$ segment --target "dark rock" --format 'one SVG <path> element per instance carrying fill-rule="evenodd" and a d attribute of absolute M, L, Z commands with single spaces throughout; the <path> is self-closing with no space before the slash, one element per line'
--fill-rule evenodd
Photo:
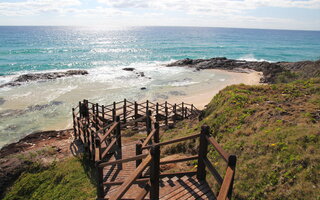
<path fill-rule="evenodd" d="M 139 72 L 139 76 L 144 77 L 145 77 L 145 76 L 144 72 Z"/>
<path fill-rule="evenodd" d="M 77 75 L 86 75 L 89 73 L 85 70 L 69 70 L 65 72 L 54 72 L 44 73 L 26 74 L 22 75 L 18 77 L 14 80 L 8 83 L 1 85 L 0 84 L 0 88 L 8 86 L 20 86 L 21 84 L 21 83 L 33 81 L 46 80 L 50 80 L 59 78 L 72 76 Z"/>
<path fill-rule="evenodd" d="M 134 71 L 135 69 L 136 68 L 127 67 L 126 68 L 122 68 L 122 70 L 129 71 Z"/>
<path fill-rule="evenodd" d="M 320 76 L 320 60 L 316 61 L 287 62 L 281 62 L 275 63 L 251 61 L 239 60 L 228 59 L 224 57 L 216 57 L 218 58 L 202 59 L 195 59 L 193 60 L 189 58 L 177 61 L 167 65 L 167 67 L 176 66 L 182 66 L 194 68 L 197 70 L 208 69 L 213 69 L 234 70 L 238 72 L 242 72 L 246 73 L 251 70 L 258 71 L 263 73 L 263 77 L 260 82 L 269 83 L 275 83 L 277 77 L 280 73 L 293 72 L 298 73 L 304 78 L 309 78 L 313 77 Z"/>
<path fill-rule="evenodd" d="M 142 90 L 146 90 L 148 88 L 144 87 L 139 88 Z"/>

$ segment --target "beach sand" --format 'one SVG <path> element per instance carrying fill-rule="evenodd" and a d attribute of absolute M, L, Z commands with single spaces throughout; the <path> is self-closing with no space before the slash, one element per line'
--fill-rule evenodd
<path fill-rule="evenodd" d="M 187 96 L 180 97 L 172 97 L 168 99 L 168 102 L 181 102 L 181 101 L 194 104 L 198 109 L 203 109 L 212 99 L 218 92 L 227 86 L 227 85 L 223 84 L 202 84 L 194 87 L 190 87 L 187 92 Z M 261 72 L 251 71 L 247 73 L 241 73 L 229 71 L 213 69 L 208 69 L 204 70 L 209 72 L 207 73 L 224 73 L 228 74 L 231 78 L 228 81 L 228 85 L 238 84 L 254 85 L 258 85 L 261 84 L 260 81 L 262 74 Z"/>

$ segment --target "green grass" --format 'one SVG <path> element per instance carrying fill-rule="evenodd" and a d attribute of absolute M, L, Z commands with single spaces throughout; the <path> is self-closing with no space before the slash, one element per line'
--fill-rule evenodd
<path fill-rule="evenodd" d="M 10 187 L 8 191 L 5 195 L 4 200 L 25 200 L 29 199 L 36 200 L 67 200 L 76 199 L 80 200 L 91 199 L 96 199 L 96 190 L 95 183 L 92 183 L 90 177 L 90 171 L 86 171 L 87 167 L 84 166 L 84 162 L 76 158 L 69 158 L 65 160 L 55 163 L 50 166 L 45 168 L 39 165 L 36 165 L 27 172 L 23 173 L 15 183 Z"/>
<path fill-rule="evenodd" d="M 237 85 L 227 87 L 214 97 L 205 111 L 204 119 L 200 122 L 183 122 L 178 125 L 178 129 L 163 133 L 162 140 L 170 139 L 200 132 L 201 125 L 206 124 L 211 127 L 212 134 L 226 151 L 237 155 L 238 159 L 234 194 L 235 199 L 320 199 L 320 119 L 320 78 L 281 84 L 255 86 Z M 209 154 L 210 159 L 221 173 L 225 170 L 225 166 L 215 151 L 211 148 Z M 165 149 L 164 154 L 181 153 L 190 151 L 177 145 L 169 147 L 170 151 Z M 197 142 L 191 141 L 183 145 L 192 146 L 193 152 L 196 147 Z"/>

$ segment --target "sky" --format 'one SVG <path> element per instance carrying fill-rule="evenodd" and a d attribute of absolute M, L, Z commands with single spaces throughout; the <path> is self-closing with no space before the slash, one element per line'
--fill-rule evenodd
<path fill-rule="evenodd" d="M 313 30 L 320 30 L 320 0 L 0 0 L 0 25 L 47 25 L 80 26 L 94 26 L 115 27 L 138 26 L 186 26 L 219 27 L 251 28 L 274 29 Z"/>

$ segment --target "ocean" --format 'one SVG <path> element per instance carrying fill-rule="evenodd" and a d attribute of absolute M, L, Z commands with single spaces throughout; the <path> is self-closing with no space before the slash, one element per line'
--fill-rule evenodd
<path fill-rule="evenodd" d="M 221 72 L 208 73 L 204 72 L 195 72 L 191 69 L 175 67 L 168 68 L 163 65 L 179 59 L 190 58 L 200 58 L 223 57 L 255 61 L 268 61 L 272 62 L 285 61 L 315 60 L 320 59 L 320 31 L 302 31 L 220 28 L 178 27 L 137 27 L 109 29 L 105 27 L 38 27 L 0 26 L 0 84 L 7 83 L 22 74 L 42 72 L 63 71 L 70 69 L 84 69 L 89 71 L 89 76 L 77 76 L 48 81 L 31 82 L 18 87 L 6 87 L 0 89 L 0 147 L 35 131 L 69 128 L 71 124 L 71 108 L 80 100 L 85 98 L 95 102 L 105 104 L 125 98 L 140 101 L 147 99 L 158 101 L 164 101 L 172 97 L 181 96 L 181 100 L 191 92 L 207 85 L 220 89 L 227 85 L 237 83 L 230 74 Z M 143 72 L 146 77 L 139 77 L 134 73 L 121 70 L 125 67 L 134 67 L 138 73 Z M 147 91 L 141 91 L 140 87 L 146 87 Z"/>

